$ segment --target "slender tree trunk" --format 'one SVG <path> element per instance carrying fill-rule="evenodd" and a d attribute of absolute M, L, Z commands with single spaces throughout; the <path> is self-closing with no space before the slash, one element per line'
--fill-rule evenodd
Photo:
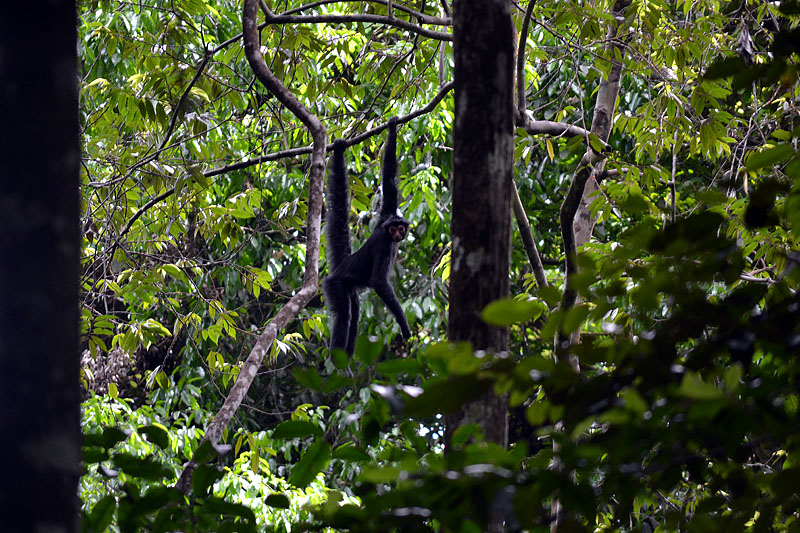
<path fill-rule="evenodd" d="M 579 298 L 571 283 L 574 276 L 578 273 L 577 258 L 577 249 L 591 238 L 596 219 L 592 217 L 589 208 L 594 194 L 599 188 L 594 176 L 603 171 L 605 159 L 588 148 L 575 172 L 560 210 L 560 221 L 566 261 L 564 290 L 560 308 L 565 311 L 579 304 Z M 625 46 L 630 36 L 618 36 L 621 17 L 630 4 L 630 0 L 616 0 L 611 11 L 616 21 L 609 30 L 606 49 L 619 51 L 607 77 L 601 80 L 598 88 L 591 130 L 603 143 L 607 143 L 611 132 L 616 102 L 619 93 Z M 576 374 L 580 372 L 580 364 L 572 349 L 580 340 L 580 330 L 567 335 L 559 333 L 556 339 L 556 358 L 567 358 Z M 562 506 L 557 492 L 551 502 L 551 533 L 557 533 L 571 527 L 561 528 L 570 511 Z M 560 448 L 555 441 L 553 447 L 554 456 L 552 468 L 557 471 L 563 470 L 560 455 Z M 556 432 L 564 431 L 561 422 L 557 422 L 554 427 Z"/>
<path fill-rule="evenodd" d="M 454 8 L 455 103 L 452 235 L 453 244 L 448 335 L 451 341 L 470 341 L 475 349 L 502 351 L 508 348 L 508 330 L 490 326 L 480 321 L 480 312 L 491 301 L 508 296 L 509 288 L 511 193 L 513 154 L 513 89 L 514 35 L 509 3 L 505 0 L 458 0 Z M 469 405 L 446 417 L 446 439 L 448 443 L 453 431 L 465 423 L 480 423 L 488 440 L 507 445 L 507 399 L 489 394 L 482 400 Z"/>
<path fill-rule="evenodd" d="M 46 3 L 20 2 L 0 16 L 0 117 L 4 118 L 0 149 L 0 423 L 4 435 L 0 443 L 3 471 L 0 486 L 0 529 L 7 532 L 78 531 L 78 484 L 80 459 L 78 318 L 79 236 L 79 137 L 77 79 L 77 22 L 75 1 L 63 0 Z"/>

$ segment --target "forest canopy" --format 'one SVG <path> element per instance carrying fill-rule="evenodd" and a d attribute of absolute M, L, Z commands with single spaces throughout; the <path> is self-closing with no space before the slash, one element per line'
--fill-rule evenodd
<path fill-rule="evenodd" d="M 90 531 L 352 530 L 361 531 L 800 531 L 800 243 L 800 33 L 797 1 L 637 0 L 441 2 L 378 0 L 254 1 L 96 1 L 78 5 L 81 144 L 81 354 L 83 466 L 80 490 L 84 527 Z M 380 298 L 370 290 L 360 296 L 360 326 L 352 362 L 342 350 L 329 350 L 331 324 L 319 282 L 329 273 L 324 183 L 334 138 L 345 139 L 354 251 L 375 232 L 381 198 L 381 162 L 389 119 L 396 116 L 399 210 L 412 223 L 389 276 L 413 333 L 408 341 Z M 468 75 L 470 65 L 496 65 L 498 75 Z M 475 101 L 472 90 L 503 98 Z"/>

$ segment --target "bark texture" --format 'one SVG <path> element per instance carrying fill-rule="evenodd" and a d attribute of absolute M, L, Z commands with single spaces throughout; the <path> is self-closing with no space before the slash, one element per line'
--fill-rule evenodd
<path fill-rule="evenodd" d="M 483 1 L 459 0 L 454 7 L 455 100 L 452 236 L 453 243 L 448 334 L 451 341 L 470 341 L 475 349 L 502 351 L 508 348 L 508 330 L 484 324 L 480 318 L 481 309 L 494 300 L 508 296 L 509 289 L 510 240 L 513 149 L 513 109 L 514 34 L 509 3 L 504 0 Z M 487 439 L 505 445 L 507 440 L 507 400 L 489 393 L 483 400 L 464 407 L 461 411 L 447 416 L 446 441 L 458 426 L 468 423 L 479 423 L 484 429 Z"/>
<path fill-rule="evenodd" d="M 78 531 L 78 482 L 80 467 L 78 314 L 79 274 L 79 135 L 77 77 L 77 18 L 75 1 L 65 0 L 46 3 L 24 2 L 6 10 L 0 20 L 0 115 L 4 120 L 0 154 L 0 422 L 4 434 L 0 444 L 4 478 L 0 486 L 1 531 L 7 532 Z"/>

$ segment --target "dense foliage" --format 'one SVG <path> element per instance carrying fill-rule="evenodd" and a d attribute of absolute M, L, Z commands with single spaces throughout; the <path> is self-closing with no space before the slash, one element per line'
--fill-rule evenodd
<path fill-rule="evenodd" d="M 83 220 L 84 464 L 81 492 L 86 530 L 287 531 L 308 528 L 481 531 L 491 516 L 502 516 L 508 530 L 549 530 L 551 500 L 557 497 L 568 514 L 562 530 L 800 531 L 800 244 L 800 102 L 798 2 L 640 0 L 624 12 L 623 79 L 599 194 L 590 208 L 599 217 L 593 240 L 582 247 L 575 285 L 583 303 L 560 311 L 563 253 L 557 212 L 585 146 L 583 139 L 516 133 L 514 178 L 547 268 L 548 287 L 537 286 L 518 234 L 513 235 L 512 298 L 486 308 L 483 319 L 512 329 L 509 353 L 488 354 L 446 342 L 453 103 L 451 44 L 447 41 L 449 6 L 394 4 L 391 18 L 384 2 L 266 2 L 279 18 L 261 31 L 265 59 L 277 77 L 323 121 L 330 137 L 354 138 L 396 116 L 425 111 L 399 129 L 401 211 L 415 223 L 402 248 L 392 279 L 416 336 L 406 345 L 378 297 L 364 295 L 354 377 L 345 372 L 349 362 L 329 353 L 325 303 L 318 297 L 281 333 L 221 446 L 200 445 L 204 429 L 219 407 L 259 332 L 301 284 L 304 266 L 309 134 L 254 78 L 241 49 L 241 6 L 231 1 L 147 2 L 86 1 L 80 7 Z M 524 53 L 528 115 L 589 128 L 598 84 L 611 66 L 606 37 L 614 21 L 607 1 L 561 2 L 536 2 Z M 508 395 L 512 409 L 509 449 L 484 442 L 477 426 L 462 427 L 444 455 L 441 415 L 490 390 Z M 376 197 L 381 136 L 369 136 L 349 150 L 355 245 L 367 238 Z M 580 374 L 552 356 L 554 336 L 578 331 Z M 188 496 L 171 487 L 191 456 L 203 459 Z M 514 19 L 520 31 L 527 3 L 515 5 Z M 555 442 L 560 468 L 552 468 Z"/>

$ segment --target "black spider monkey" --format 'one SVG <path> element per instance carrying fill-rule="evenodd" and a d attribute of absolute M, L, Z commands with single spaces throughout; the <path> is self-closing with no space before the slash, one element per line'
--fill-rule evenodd
<path fill-rule="evenodd" d="M 397 214 L 398 206 L 396 144 L 397 117 L 392 117 L 389 121 L 382 171 L 382 198 L 378 220 L 373 233 L 358 251 L 352 252 L 348 218 L 350 207 L 344 152 L 347 142 L 343 139 L 334 140 L 333 163 L 328 182 L 328 208 L 326 224 L 327 244 L 327 256 L 330 273 L 323 281 L 323 287 L 329 309 L 334 317 L 330 349 L 343 348 L 348 355 L 352 355 L 358 331 L 360 308 L 358 293 L 362 288 L 372 288 L 385 303 L 400 325 L 403 337 L 408 339 L 411 335 L 405 314 L 389 281 L 388 276 L 397 254 L 399 242 L 406 238 L 410 222 Z"/>

